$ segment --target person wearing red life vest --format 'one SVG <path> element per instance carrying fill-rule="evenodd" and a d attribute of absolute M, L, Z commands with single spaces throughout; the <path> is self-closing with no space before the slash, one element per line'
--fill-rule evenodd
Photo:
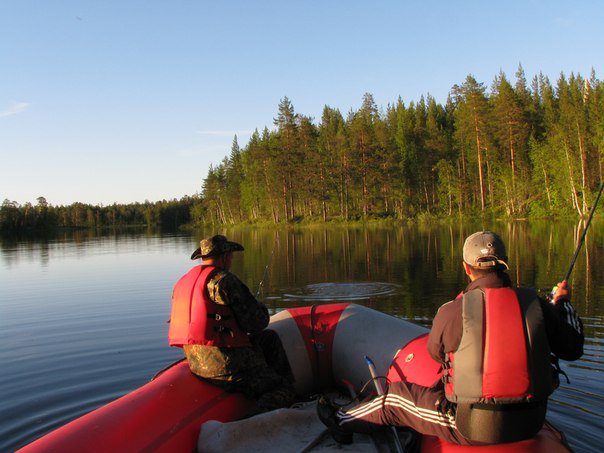
<path fill-rule="evenodd" d="M 465 445 L 498 444 L 528 439 L 536 435 L 543 425 L 548 397 L 557 385 L 557 370 L 552 365 L 552 357 L 574 361 L 583 355 L 583 325 L 570 303 L 567 282 L 559 283 L 551 301 L 540 298 L 533 289 L 514 288 L 507 273 L 508 267 L 505 245 L 498 235 L 487 230 L 471 234 L 464 243 L 462 267 L 471 282 L 458 297 L 440 307 L 433 321 L 427 347 L 432 357 L 443 365 L 443 380 L 430 388 L 406 382 L 392 382 L 385 394 L 353 408 L 340 411 L 324 398 L 318 404 L 319 417 L 329 428 L 334 438 L 341 442 L 352 442 L 351 432 L 370 432 L 385 425 L 409 427 L 422 434 L 433 435 L 449 442 Z"/>
<path fill-rule="evenodd" d="M 249 415 L 289 406 L 295 401 L 292 373 L 284 350 L 276 332 L 268 329 L 269 315 L 267 308 L 252 295 L 247 286 L 230 271 L 234 252 L 244 250 L 240 244 L 230 241 L 224 235 L 216 235 L 200 241 L 200 246 L 190 257 L 194 260 L 202 258 L 202 264 L 194 267 L 177 281 L 173 291 L 171 317 L 168 336 L 170 346 L 183 348 L 191 371 L 198 376 L 230 392 L 241 392 L 250 398 L 257 400 L 256 406 Z"/>

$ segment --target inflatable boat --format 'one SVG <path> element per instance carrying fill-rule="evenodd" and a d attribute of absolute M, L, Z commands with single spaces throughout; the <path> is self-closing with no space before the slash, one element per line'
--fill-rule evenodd
<path fill-rule="evenodd" d="M 295 379 L 296 390 L 299 395 L 308 396 L 340 388 L 361 389 L 372 377 L 365 358 L 370 357 L 376 373 L 393 381 L 404 379 L 427 386 L 434 384 L 440 377 L 440 367 L 428 354 L 426 349 L 427 329 L 412 323 L 360 305 L 341 303 L 286 309 L 271 317 L 270 328 L 278 333 L 288 356 Z M 49 433 L 21 449 L 21 452 L 188 452 L 205 449 L 203 443 L 198 445 L 201 425 L 209 421 L 232 422 L 242 417 L 252 406 L 252 402 L 239 394 L 228 393 L 199 379 L 190 372 L 186 361 L 182 360 L 159 372 L 150 382 L 130 393 Z M 570 452 L 562 434 L 547 422 L 535 438 L 520 442 L 484 447 L 465 447 L 449 444 L 433 437 L 423 436 L 415 449 L 424 452 Z M 274 451 L 292 451 L 284 445 L 275 445 Z"/>

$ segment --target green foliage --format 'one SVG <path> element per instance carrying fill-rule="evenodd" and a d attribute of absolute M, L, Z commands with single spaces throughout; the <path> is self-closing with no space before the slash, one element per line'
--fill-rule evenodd
<path fill-rule="evenodd" d="M 200 205 L 198 197 L 184 197 L 180 200 L 176 200 L 127 204 L 114 204 L 110 206 L 99 206 L 77 203 L 67 206 L 51 206 L 44 197 L 38 197 L 36 206 L 27 203 L 22 206 L 13 201 L 5 200 L 0 208 L 0 235 L 21 235 L 44 234 L 59 228 L 116 228 L 132 226 L 141 226 L 160 227 L 168 229 L 177 229 L 192 221 L 195 215 L 202 215 L 199 209 Z"/>
<path fill-rule="evenodd" d="M 338 110 L 325 106 L 320 123 L 315 125 L 311 118 L 295 113 L 292 102 L 286 97 L 279 104 L 274 130 L 264 129 L 262 136 L 256 132 L 246 146 L 209 171 L 204 181 L 201 204 L 205 222 L 224 224 L 242 222 L 304 223 L 318 221 L 364 221 L 368 219 L 422 220 L 428 222 L 437 217 L 498 216 L 520 218 L 528 216 L 586 215 L 604 173 L 604 85 L 592 73 L 588 82 L 579 75 L 560 76 L 555 87 L 541 74 L 534 77 L 529 89 L 523 69 L 519 67 L 513 84 L 502 71 L 494 79 L 490 91 L 470 74 L 462 84 L 453 87 L 445 105 L 440 105 L 430 96 L 405 104 L 400 98 L 381 113 L 370 93 L 364 95 L 359 109 L 350 111 L 345 120 Z M 233 206 L 240 206 L 238 215 L 232 214 Z"/>
<path fill-rule="evenodd" d="M 429 222 L 436 218 L 501 216 L 513 218 L 586 215 L 594 200 L 596 190 L 604 177 L 604 84 L 592 73 L 588 80 L 579 75 L 560 75 L 555 86 L 542 74 L 535 76 L 528 88 L 523 68 L 519 67 L 513 84 L 502 71 L 494 78 L 490 91 L 470 74 L 461 85 L 454 85 L 445 104 L 440 106 L 430 95 L 408 103 L 400 99 L 381 112 L 371 94 L 365 93 L 357 110 L 352 110 L 344 117 L 339 110 L 325 106 L 319 123 L 315 124 L 312 118 L 296 113 L 292 103 L 286 96 L 280 101 L 273 129 L 256 130 L 245 147 L 241 148 L 235 135 L 230 154 L 217 164 L 210 167 L 202 183 L 202 195 L 178 200 L 126 205 L 94 206 L 78 203 L 65 207 L 51 207 L 42 196 L 35 206 L 5 200 L 0 211 L 0 232 L 13 233 L 42 231 L 57 227 L 82 228 L 131 225 L 178 227 L 183 225 L 252 223 L 260 225 L 287 223 L 296 224 L 318 222 L 364 222 L 370 219 L 405 221 L 416 219 Z"/>

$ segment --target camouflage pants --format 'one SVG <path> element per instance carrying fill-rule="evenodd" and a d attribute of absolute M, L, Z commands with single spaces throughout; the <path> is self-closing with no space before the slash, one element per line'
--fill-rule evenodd
<path fill-rule="evenodd" d="M 231 392 L 240 392 L 252 399 L 257 400 L 256 406 L 248 416 L 284 407 L 288 407 L 295 402 L 296 395 L 293 386 L 293 377 L 288 360 L 278 335 L 272 330 L 266 329 L 251 337 L 252 348 L 222 348 L 197 345 L 185 345 L 184 349 L 192 372 L 209 382 Z"/>

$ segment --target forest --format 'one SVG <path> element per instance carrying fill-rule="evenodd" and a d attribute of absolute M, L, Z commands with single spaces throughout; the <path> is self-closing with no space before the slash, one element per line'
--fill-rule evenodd
<path fill-rule="evenodd" d="M 453 86 L 444 106 L 429 95 L 406 104 L 401 98 L 379 110 L 371 94 L 364 94 L 360 109 L 343 114 L 337 109 L 325 105 L 318 125 L 312 118 L 295 112 L 292 102 L 286 97 L 281 100 L 273 129 L 256 130 L 245 147 L 240 148 L 236 136 L 229 156 L 208 171 L 203 183 L 200 205 L 195 207 L 194 220 L 222 224 L 265 221 L 282 222 L 348 220 L 371 218 L 407 218 L 491 215 L 513 218 L 586 215 L 603 178 L 604 116 L 604 87 L 593 71 L 589 80 L 573 73 L 568 77 L 561 74 L 554 86 L 545 75 L 535 76 L 529 85 L 520 65 L 512 83 L 502 71 L 495 77 L 489 90 L 470 74 L 461 85 Z"/>
<path fill-rule="evenodd" d="M 10 236 L 18 235 L 45 234 L 58 229 L 105 228 L 121 228 L 133 226 L 159 227 L 173 230 L 191 222 L 190 214 L 196 198 L 192 197 L 184 197 L 179 200 L 124 204 L 115 204 L 108 206 L 100 206 L 81 203 L 76 203 L 66 206 L 54 206 L 48 203 L 44 197 L 38 197 L 35 205 L 28 203 L 21 205 L 16 202 L 5 199 L 0 209 L 0 234 Z"/>
<path fill-rule="evenodd" d="M 379 109 L 370 93 L 364 95 L 359 109 L 343 114 L 336 108 L 324 106 L 320 122 L 296 112 L 291 101 L 285 96 L 279 104 L 273 128 L 257 129 L 243 148 L 235 135 L 230 152 L 221 162 L 210 167 L 202 182 L 200 195 L 186 196 L 179 200 L 97 206 L 77 203 L 67 206 L 52 206 L 41 196 L 34 205 L 5 200 L 0 208 L 0 232 L 9 234 L 44 231 L 55 228 L 92 228 L 140 225 L 175 228 L 205 224 L 222 225 L 271 222 L 275 224 L 383 219 L 402 220 L 491 215 L 506 218 L 586 216 L 604 177 L 604 85 L 592 71 L 589 79 L 578 74 L 560 75 L 555 84 L 541 73 L 528 82 L 520 65 L 512 81 L 501 71 L 488 88 L 469 74 L 462 84 L 453 86 L 443 106 L 429 95 L 407 103 L 400 98 Z"/>

